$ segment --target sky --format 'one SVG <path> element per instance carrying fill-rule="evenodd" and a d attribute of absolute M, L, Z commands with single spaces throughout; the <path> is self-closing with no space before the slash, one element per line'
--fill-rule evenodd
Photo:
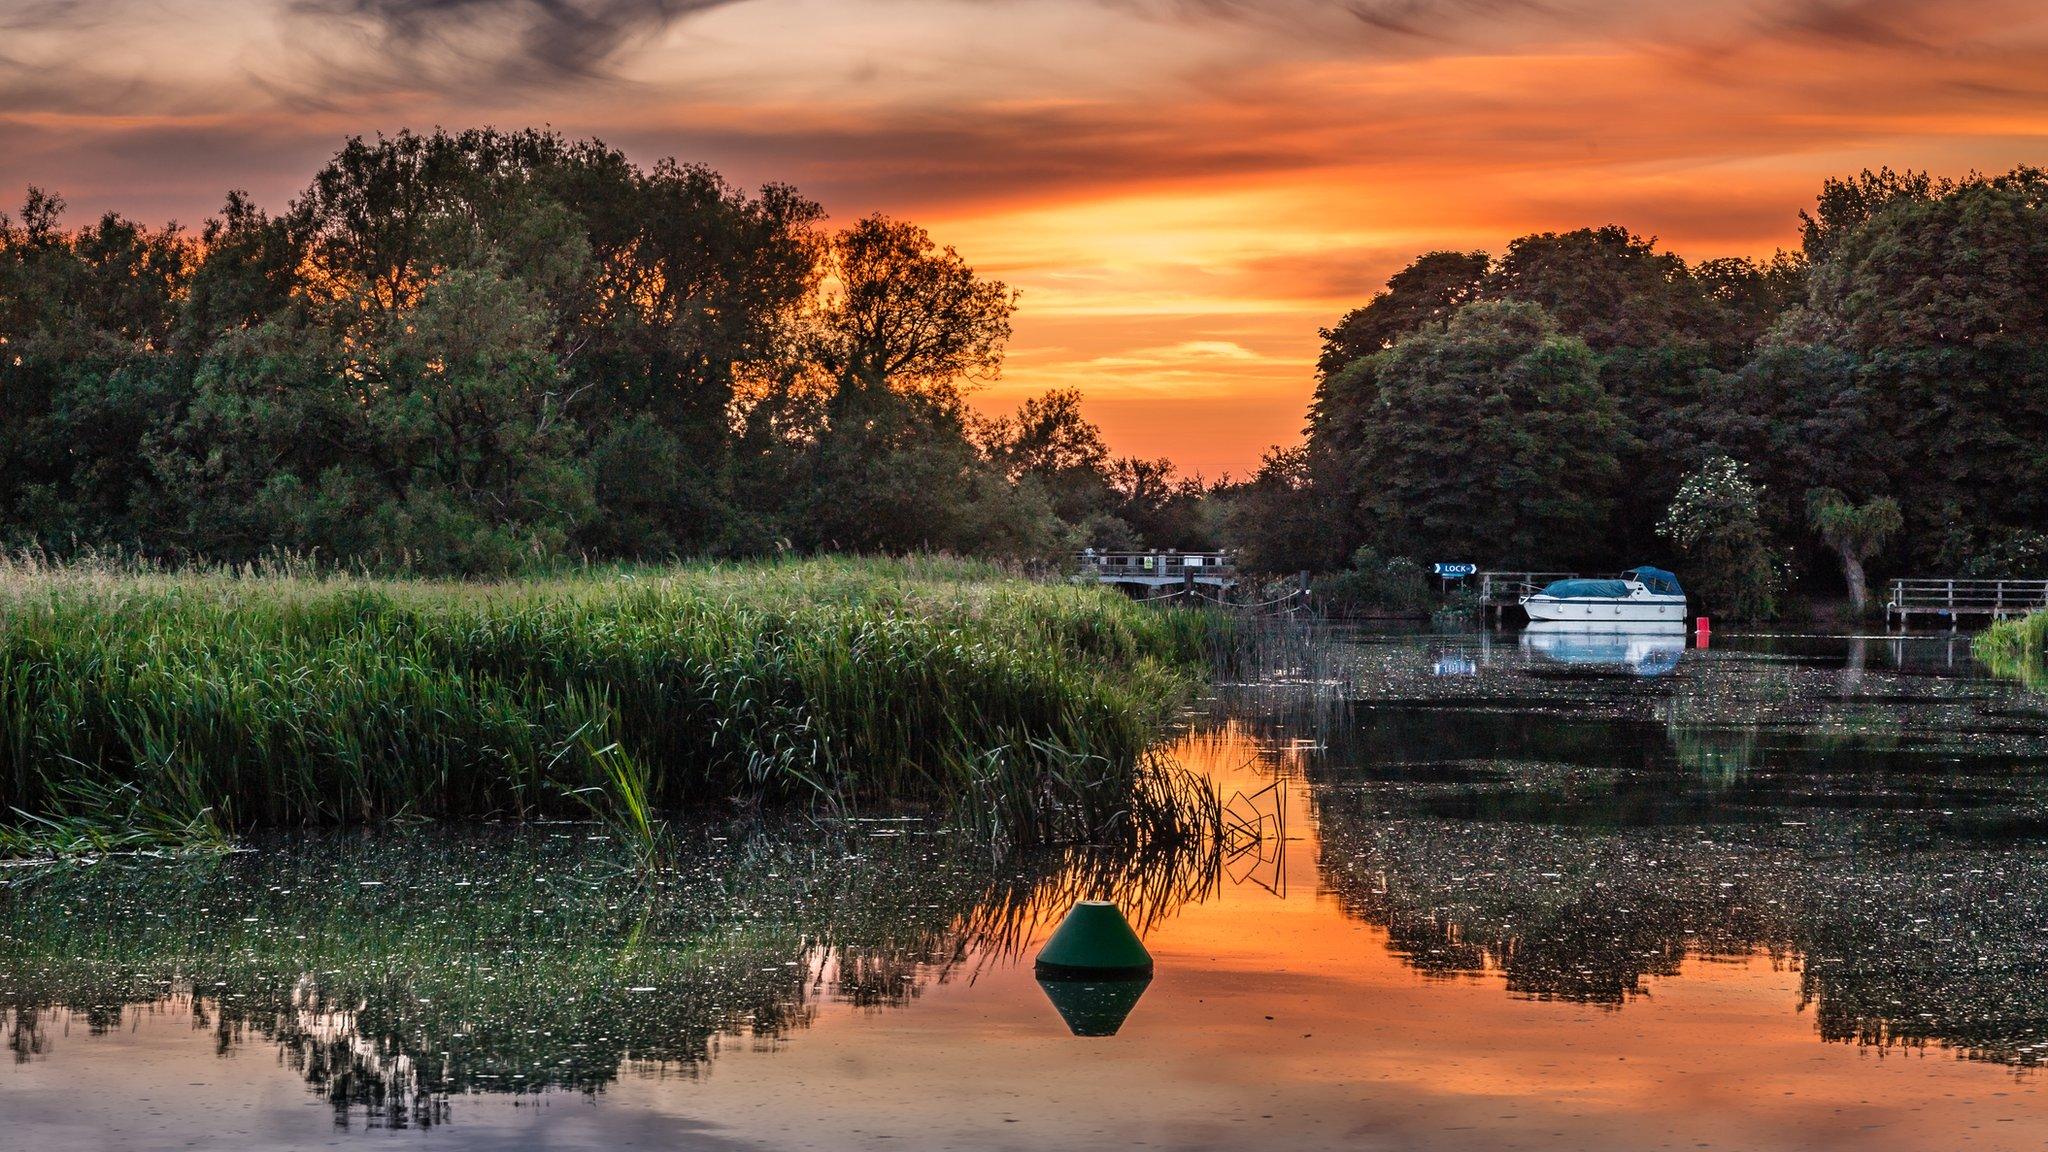
<path fill-rule="evenodd" d="M 1796 246 L 1798 217 L 1824 179 L 1884 165 L 1958 175 L 2048 161 L 2048 7 L 2039 0 L 142 0 L 0 0 L 0 203 L 15 204 L 30 183 L 64 195 L 76 222 L 110 209 L 150 223 L 202 221 L 234 187 L 280 209 L 347 136 L 410 128 L 543 125 L 605 139 L 645 164 L 667 156 L 711 164 L 741 186 L 791 182 L 845 223 L 874 210 L 914 220 L 1022 294 L 1005 374 L 975 399 L 994 410 L 1051 387 L 1078 387 L 1116 452 L 1173 457 L 1186 472 L 1247 474 L 1267 445 L 1298 441 L 1321 328 L 1369 297 L 1391 273 L 1425 250 L 1499 248 L 1526 232 L 1620 223 L 1693 260 Z"/>

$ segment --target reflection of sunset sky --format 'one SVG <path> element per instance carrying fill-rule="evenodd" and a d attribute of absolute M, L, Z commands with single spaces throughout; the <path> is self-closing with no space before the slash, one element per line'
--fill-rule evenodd
<path fill-rule="evenodd" d="M 1820 1042 L 1811 1008 L 1801 1009 L 1798 962 L 1761 956 L 1689 961 L 1620 1008 L 1508 996 L 1496 974 L 1451 980 L 1426 976 L 1395 953 L 1383 927 L 1345 915 L 1317 879 L 1317 833 L 1294 760 L 1235 725 L 1175 743 L 1173 756 L 1247 792 L 1290 774 L 1290 885 L 1286 898 L 1240 883 L 1163 919 L 1146 936 L 1159 970 L 1117 1037 L 1072 1038 L 1022 963 L 972 964 L 893 1009 L 857 1008 L 823 997 L 811 1025 L 778 1039 L 726 1040 L 711 1064 L 692 1073 L 630 1070 L 594 1097 L 461 1095 L 439 1129 L 388 1135 L 408 1147 L 924 1148 L 1441 1149 L 1564 1147 L 1634 1152 L 1663 1148 L 2037 1148 L 2045 1101 L 2039 1078 L 1927 1052 Z M 147 1132 L 161 1144 L 200 1134 L 226 1146 L 255 1133 L 307 1133 L 304 1148 L 335 1137 L 308 1124 L 303 1074 L 252 1050 L 220 1061 L 211 1034 L 173 1004 L 89 1039 L 82 1024 L 64 1032 L 55 1054 L 9 1071 L 12 1107 L 46 1131 L 81 1098 L 150 1098 Z M 241 1105 L 224 1125 L 222 1083 Z M 102 1133 L 80 1127 L 80 1148 Z"/>
<path fill-rule="evenodd" d="M 1764 253 L 1795 241 L 1796 217 L 1822 178 L 1884 163 L 1959 172 L 2036 160 L 2048 116 L 2048 8 L 2019 0 L 1713 0 L 1692 4 L 1606 0 L 859 0 L 205 0 L 176 6 L 145 0 L 28 1 L 0 12 L 0 194 L 12 203 L 31 181 L 63 192 L 80 215 L 118 208 L 149 221 L 201 219 L 232 186 L 279 207 L 344 134 L 410 127 L 541 124 L 606 138 L 645 162 L 668 154 L 712 164 L 742 184 L 792 181 L 843 220 L 874 209 L 915 218 L 1025 294 L 1007 377 L 984 397 L 998 406 L 1050 385 L 1082 386 L 1118 450 L 1172 454 L 1195 469 L 1245 471 L 1262 446 L 1298 433 L 1316 332 L 1421 249 L 1497 247 L 1516 233 L 1619 221 L 1692 257 Z"/>

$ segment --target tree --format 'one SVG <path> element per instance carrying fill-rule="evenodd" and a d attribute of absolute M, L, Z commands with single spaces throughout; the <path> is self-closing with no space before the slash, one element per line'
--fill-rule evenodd
<path fill-rule="evenodd" d="M 1591 562 L 1616 563 L 1654 548 L 1654 527 L 1687 466 L 1703 458 L 1701 431 L 1720 427 L 1700 401 L 1708 386 L 1741 369 L 1765 333 L 1806 290 L 1806 266 L 1803 258 L 1781 254 L 1765 262 L 1729 257 L 1694 266 L 1623 227 L 1611 226 L 1520 236 L 1496 262 L 1479 253 L 1431 253 L 1394 276 L 1385 291 L 1327 331 L 1319 369 L 1319 396 L 1336 391 L 1335 378 L 1349 364 L 1437 324 L 1474 301 L 1522 301 L 1540 306 L 1563 336 L 1580 338 L 1595 355 L 1601 382 L 1630 434 L 1618 448 L 1618 466 L 1631 480 L 1619 493 L 1604 537 L 1609 549 Z"/>
<path fill-rule="evenodd" d="M 189 395 L 189 372 L 169 350 L 181 305 L 200 254 L 177 225 L 151 230 L 110 212 L 81 230 L 64 229 L 62 198 L 31 187 L 17 222 L 0 212 L 0 541 L 52 545 L 74 538 L 127 544 L 147 532 L 136 505 L 146 499 L 149 475 L 140 463 L 141 444 L 163 415 Z"/>
<path fill-rule="evenodd" d="M 994 378 L 999 372 L 1017 298 L 1001 281 L 984 280 L 949 246 L 940 249 L 922 228 L 874 214 L 835 235 L 827 257 L 827 280 L 832 287 L 818 310 L 815 356 L 839 387 L 884 387 L 919 394 L 944 405 L 955 405 L 964 387 Z"/>
<path fill-rule="evenodd" d="M 1543 309 L 1528 303 L 1482 302 L 1463 307 L 1443 328 L 1425 330 L 1351 366 L 1329 382 L 1310 420 L 1310 454 L 1328 456 L 1333 490 L 1323 493 L 1347 512 L 1346 548 L 1369 544 L 1382 555 L 1463 560 L 1525 568 L 1581 562 L 1598 554 L 1620 476 L 1617 451 L 1629 442 L 1618 411 L 1599 381 L 1596 360 L 1583 341 L 1561 335 Z"/>
<path fill-rule="evenodd" d="M 1013 557 L 1044 554 L 1056 545 L 1057 523 L 1039 488 L 1014 485 L 983 458 L 968 439 L 956 412 L 919 393 L 905 395 L 879 387 L 848 387 L 835 398 L 831 425 L 802 456 L 779 521 L 785 534 L 804 549 L 895 552 L 933 550 Z"/>
<path fill-rule="evenodd" d="M 1812 267 L 1809 330 L 1853 359 L 1873 434 L 1897 460 L 1897 491 L 1911 553 L 1921 563 L 1956 571 L 1973 560 L 1971 541 L 2048 523 L 2048 454 L 2039 431 L 2048 425 L 2048 172 L 2023 168 L 1998 177 L 1951 183 L 1885 173 L 1850 186 L 1832 185 L 1823 199 L 1823 222 L 1810 222 L 1809 244 L 1820 253 Z M 1960 537 L 1950 530 L 1957 521 L 1974 529 Z"/>
<path fill-rule="evenodd" d="M 444 556 L 435 566 L 453 570 L 505 568 L 521 551 L 544 555 L 559 551 L 590 502 L 585 477 L 571 465 L 577 433 L 567 412 L 569 388 L 547 343 L 553 326 L 536 292 L 487 270 L 443 273 L 425 292 L 391 339 L 373 382 L 364 391 L 364 410 L 382 452 L 380 484 L 403 507 L 393 515 L 420 523 L 415 511 L 430 504 L 437 534 L 458 532 L 462 539 L 412 537 L 399 528 L 380 546 Z"/>
<path fill-rule="evenodd" d="M 1208 520 L 1204 497 L 1207 489 L 1198 477 L 1181 477 L 1169 458 L 1119 457 L 1108 466 L 1108 481 L 1115 498 L 1110 511 L 1148 547 L 1197 550 L 1215 546 L 1214 525 Z"/>
<path fill-rule="evenodd" d="M 1319 496 L 1308 445 L 1269 448 L 1263 455 L 1259 469 L 1246 481 L 1213 489 L 1208 499 L 1222 503 L 1222 543 L 1236 551 L 1239 565 L 1247 571 L 1276 574 L 1327 570 L 1340 566 L 1343 557 L 1337 550 L 1343 534 L 1328 500 Z"/>
<path fill-rule="evenodd" d="M 1524 236 L 1513 241 L 1486 282 L 1487 298 L 1521 300 L 1540 305 L 1562 331 L 1580 338 L 1596 351 L 1605 352 L 1618 347 L 1645 348 L 1698 338 L 1705 296 L 1684 261 L 1672 253 L 1657 251 L 1655 240 L 1642 238 L 1617 225 Z"/>
<path fill-rule="evenodd" d="M 1427 253 L 1388 279 L 1388 285 L 1365 305 L 1346 314 L 1335 326 L 1321 330 L 1324 346 L 1318 361 L 1318 376 L 1331 377 L 1356 360 L 1377 353 L 1432 324 L 1441 324 L 1460 308 L 1479 298 L 1491 263 L 1486 252 L 1446 252 Z"/>
<path fill-rule="evenodd" d="M 1747 467 L 1729 457 L 1712 457 L 1684 478 L 1658 531 L 1681 549 L 1688 563 L 1686 581 L 1708 610 L 1740 620 L 1772 619 L 1781 580 L 1762 514 L 1761 490 L 1747 476 Z"/>
<path fill-rule="evenodd" d="M 1804 302 L 1808 286 L 1808 265 L 1803 256 L 1780 251 L 1767 261 L 1733 258 L 1708 259 L 1691 267 L 1693 280 L 1705 297 L 1707 307 L 1701 311 L 1696 333 L 1709 344 L 1711 362 L 1723 368 L 1744 362 L 1781 317 Z"/>
<path fill-rule="evenodd" d="M 256 245 L 258 262 L 274 249 L 297 248 L 291 305 L 310 326 L 342 335 L 350 348 L 373 360 L 395 317 L 416 306 L 434 281 L 453 270 L 486 270 L 531 297 L 549 322 L 542 345 L 563 377 L 562 396 L 574 400 L 585 453 L 603 452 L 611 466 L 653 443 L 674 446 L 659 478 L 668 498 L 658 505 L 630 485 L 602 484 L 606 509 L 583 524 L 578 544 L 596 549 L 703 550 L 725 546 L 728 526 L 739 517 L 729 481 L 736 428 L 732 411 L 742 392 L 787 369 L 799 353 L 799 316 L 814 297 L 821 270 L 818 206 L 779 184 L 747 197 L 706 167 L 664 161 L 644 171 L 599 141 L 570 141 L 550 132 L 474 130 L 351 140 L 318 174 L 274 229 L 289 241 Z M 633 522 L 630 534 L 610 530 L 614 522 Z"/>
<path fill-rule="evenodd" d="M 913 225 L 874 216 L 827 235 L 819 207 L 782 184 L 742 193 L 708 168 L 668 160 L 643 169 L 600 141 L 481 129 L 349 139 L 281 213 L 269 214 L 235 192 L 197 240 L 109 215 L 86 229 L 65 229 L 60 198 L 33 189 L 17 223 L 0 216 L 0 530 L 5 542 L 135 543 L 160 554 L 242 559 L 271 547 L 310 549 L 340 559 L 480 572 L 571 549 L 607 556 L 758 552 L 787 546 L 1049 550 L 1084 522 L 1114 536 L 1106 450 L 1070 392 L 1027 403 L 996 446 L 975 443 L 961 395 L 999 372 L 1016 296 Z"/>
<path fill-rule="evenodd" d="M 984 452 L 1014 482 L 1034 481 L 1046 490 L 1056 514 L 1073 524 L 1104 510 L 1112 495 L 1107 474 L 1109 453 L 1098 428 L 1081 413 L 1081 394 L 1075 389 L 1058 389 L 1024 401 L 1014 415 L 989 421 L 981 430 Z"/>
<path fill-rule="evenodd" d="M 1859 616 L 1864 613 L 1868 601 L 1864 562 L 1882 549 L 1904 524 L 1897 501 L 1888 497 L 1875 498 L 1861 505 L 1852 504 L 1840 491 L 1829 488 L 1816 488 L 1808 493 L 1807 510 L 1809 524 L 1838 556 L 1853 610 Z"/>
<path fill-rule="evenodd" d="M 824 397 L 807 427 L 789 429 L 797 461 L 777 518 L 790 537 L 808 546 L 865 550 L 943 549 L 1015 555 L 1035 547 L 1051 548 L 1053 521 L 1042 490 L 1021 490 L 971 442 L 963 395 L 968 387 L 998 375 L 1016 298 L 1002 282 L 983 279 L 950 247 L 940 248 L 917 226 L 873 215 L 834 235 L 825 253 L 825 290 L 814 306 L 806 360 L 772 390 L 779 403 L 809 392 Z"/>

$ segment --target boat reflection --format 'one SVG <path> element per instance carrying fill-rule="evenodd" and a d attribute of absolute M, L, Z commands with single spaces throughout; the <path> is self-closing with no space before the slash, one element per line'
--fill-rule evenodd
<path fill-rule="evenodd" d="M 1520 636 L 1520 646 L 1531 657 L 1530 672 L 1599 675 L 1665 676 L 1677 668 L 1686 648 L 1686 635 L 1682 621 L 1668 624 L 1605 624 L 1539 620 L 1528 625 Z"/>

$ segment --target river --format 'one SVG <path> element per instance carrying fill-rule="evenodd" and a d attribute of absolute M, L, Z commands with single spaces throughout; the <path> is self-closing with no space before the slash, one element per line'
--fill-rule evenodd
<path fill-rule="evenodd" d="M 1980 675 L 1961 637 L 1714 636 L 1710 645 L 1567 635 L 1349 633 L 1249 684 L 1222 684 L 1187 717 L 1166 751 L 1223 788 L 1240 832 L 1218 852 L 1068 853 L 999 860 L 910 820 L 870 819 L 825 830 L 739 814 L 684 830 L 682 866 L 651 879 L 630 872 L 586 824 L 279 836 L 223 858 L 121 860 L 0 875 L 0 1016 L 14 1060 L 0 1072 L 0 1147 L 44 1150 L 414 1148 L 913 1149 L 1277 1148 L 1810 1149 L 2040 1148 L 2048 1133 L 2048 698 Z M 1139 925 L 1158 966 L 1150 983 L 1087 993 L 1037 983 L 1029 959 L 1065 909 L 1082 896 L 1114 897 Z"/>

